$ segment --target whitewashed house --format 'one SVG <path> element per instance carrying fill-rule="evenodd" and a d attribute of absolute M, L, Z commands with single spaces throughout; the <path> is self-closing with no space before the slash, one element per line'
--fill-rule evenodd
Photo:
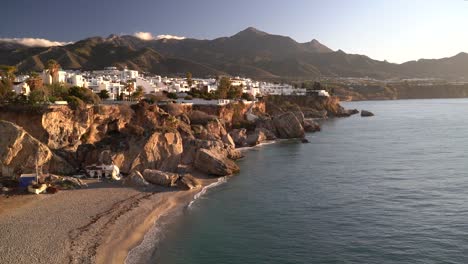
<path fill-rule="evenodd" d="M 24 82 L 14 82 L 13 85 L 13 90 L 16 94 L 29 95 L 30 93 L 30 86 L 26 83 L 28 82 L 22 81 Z"/>

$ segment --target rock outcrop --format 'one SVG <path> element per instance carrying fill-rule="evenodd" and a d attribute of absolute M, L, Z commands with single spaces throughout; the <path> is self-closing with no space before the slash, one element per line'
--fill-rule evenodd
<path fill-rule="evenodd" d="M 224 156 L 220 153 L 210 150 L 206 149 L 200 149 L 197 153 L 194 164 L 195 168 L 203 172 L 207 173 L 211 175 L 220 176 L 224 176 L 231 175 L 235 173 L 239 172 L 239 167 L 231 160 Z"/>
<path fill-rule="evenodd" d="M 139 152 L 137 149 L 131 148 L 132 152 L 136 150 L 137 154 L 130 167 L 130 170 L 157 169 L 169 171 L 175 171 L 180 161 L 183 150 L 182 138 L 178 132 L 161 133 L 157 132 L 150 136 L 150 137 L 145 143 L 143 147 Z M 131 157 L 135 154 L 130 152 L 124 153 L 123 158 Z"/>
<path fill-rule="evenodd" d="M 297 118 L 295 114 L 291 112 L 288 112 L 274 117 L 273 120 L 273 125 L 274 123 L 279 138 L 303 138 L 305 134 L 304 129 L 300 122 Z"/>
<path fill-rule="evenodd" d="M 26 172 L 35 172 L 36 162 L 39 167 L 45 165 L 52 159 L 53 154 L 47 146 L 34 138 L 22 128 L 10 122 L 4 121 L 0 121 L 0 133 L 1 137 L 0 144 L 0 165 L 2 174 L 8 175 L 19 174 Z"/>
<path fill-rule="evenodd" d="M 304 130 L 307 132 L 316 132 L 321 131 L 321 129 L 320 125 L 316 122 L 312 120 L 308 119 L 305 119 L 304 122 Z"/>
<path fill-rule="evenodd" d="M 370 117 L 375 115 L 371 112 L 366 110 L 361 110 L 361 117 Z"/>
<path fill-rule="evenodd" d="M 188 174 L 184 174 L 177 183 L 177 186 L 180 188 L 189 190 L 200 187 L 201 185 L 201 183 L 195 178 L 192 175 Z"/>
<path fill-rule="evenodd" d="M 236 147 L 240 148 L 241 147 L 245 147 L 248 145 L 247 142 L 247 130 L 244 128 L 240 129 L 233 129 L 229 134 L 233 140 L 233 143 L 234 141 Z"/>

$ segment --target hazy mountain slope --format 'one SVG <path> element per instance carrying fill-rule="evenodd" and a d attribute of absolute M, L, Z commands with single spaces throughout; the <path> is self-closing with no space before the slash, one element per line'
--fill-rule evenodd
<path fill-rule="evenodd" d="M 232 36 L 208 40 L 185 39 L 181 40 L 168 39 L 154 40 L 143 40 L 133 36 L 122 36 L 112 35 L 106 38 L 100 37 L 88 38 L 66 46 L 43 48 L 30 48 L 0 43 L 0 64 L 17 65 L 20 71 L 41 70 L 49 59 L 55 59 L 66 69 L 83 69 L 87 70 L 100 69 L 107 66 L 127 66 L 137 70 L 167 75 L 180 74 L 189 71 L 198 76 L 223 74 L 240 75 L 264 79 L 308 79 L 320 76 L 362 77 L 366 76 L 383 79 L 397 77 L 432 77 L 452 79 L 468 78 L 468 54 L 461 53 L 453 57 L 436 60 L 422 60 L 396 64 L 375 60 L 363 55 L 348 54 L 340 50 L 333 51 L 316 40 L 305 43 L 299 43 L 288 37 L 269 34 L 253 28 L 248 28 Z"/>

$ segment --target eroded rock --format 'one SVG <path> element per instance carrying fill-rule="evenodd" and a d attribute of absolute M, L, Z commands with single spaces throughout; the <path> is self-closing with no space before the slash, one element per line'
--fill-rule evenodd
<path fill-rule="evenodd" d="M 194 164 L 195 168 L 203 172 L 207 173 L 211 175 L 221 176 L 225 176 L 233 174 L 239 172 L 239 167 L 231 160 L 226 157 L 221 153 L 210 150 L 204 149 L 200 149 L 197 153 Z"/>
<path fill-rule="evenodd" d="M 142 174 L 144 179 L 145 180 L 150 183 L 157 185 L 168 187 L 176 186 L 176 184 L 179 178 L 179 175 L 175 173 L 166 172 L 158 170 L 155 170 L 145 169 Z"/>

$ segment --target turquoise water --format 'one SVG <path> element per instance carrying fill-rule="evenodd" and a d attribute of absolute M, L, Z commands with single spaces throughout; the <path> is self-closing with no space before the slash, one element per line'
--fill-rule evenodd
<path fill-rule="evenodd" d="M 356 102 L 343 104 L 348 108 L 366 109 L 376 113 L 375 117 L 365 118 L 357 117 L 324 121 L 322 132 L 307 136 L 311 143 L 283 142 L 246 151 L 247 157 L 239 162 L 242 172 L 223 184 L 212 189 L 199 199 L 167 228 L 163 242 L 158 245 L 150 263 L 204 263 L 258 264 L 263 263 L 456 263 L 468 263 L 468 100 L 415 100 Z"/>

